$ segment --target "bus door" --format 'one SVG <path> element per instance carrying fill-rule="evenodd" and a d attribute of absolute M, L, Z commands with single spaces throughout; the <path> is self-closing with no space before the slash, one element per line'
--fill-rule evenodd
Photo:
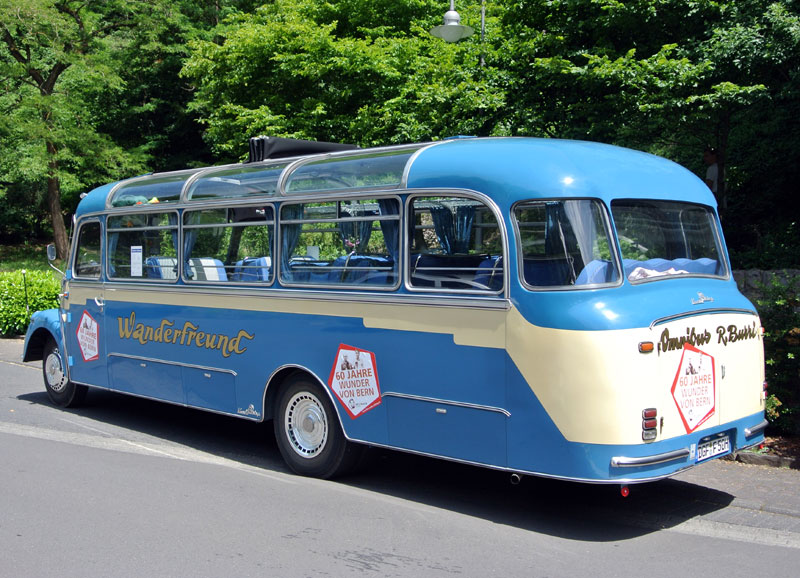
<path fill-rule="evenodd" d="M 181 404 L 185 403 L 179 350 L 165 334 L 167 328 L 171 334 L 175 324 L 173 312 L 175 308 L 161 302 L 169 295 L 174 295 L 178 272 L 177 247 L 178 236 L 177 213 L 172 211 L 158 212 L 126 213 L 108 218 L 108 262 L 107 271 L 109 282 L 106 292 L 106 314 L 108 321 L 107 345 L 108 349 L 108 374 L 112 389 L 145 397 Z"/>
<path fill-rule="evenodd" d="M 69 282 L 63 304 L 66 313 L 65 336 L 70 379 L 74 382 L 102 387 L 107 387 L 105 332 L 104 287 L 101 277 L 102 268 L 101 247 L 101 223 L 96 219 L 81 224 L 76 236 L 77 246 L 75 250 L 72 274 L 72 278 Z"/>

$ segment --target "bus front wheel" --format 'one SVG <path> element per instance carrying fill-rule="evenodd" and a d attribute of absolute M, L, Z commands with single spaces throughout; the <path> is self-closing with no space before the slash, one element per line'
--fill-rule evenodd
<path fill-rule="evenodd" d="M 84 401 L 88 388 L 85 386 L 72 383 L 67 377 L 62 357 L 56 342 L 50 337 L 45 345 L 43 357 L 43 374 L 45 387 L 51 401 L 56 405 L 62 407 L 70 407 L 79 405 Z"/>
<path fill-rule="evenodd" d="M 276 439 L 281 455 L 289 466 L 295 473 L 305 476 L 327 479 L 343 475 L 354 468 L 359 459 L 363 447 L 347 441 L 339 424 L 335 410 L 329 398 L 321 388 L 307 377 L 302 376 L 291 379 L 281 391 L 273 420 Z"/>

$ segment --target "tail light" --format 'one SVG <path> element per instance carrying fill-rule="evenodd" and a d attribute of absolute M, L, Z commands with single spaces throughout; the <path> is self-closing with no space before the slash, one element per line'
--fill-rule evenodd
<path fill-rule="evenodd" d="M 642 411 L 642 440 L 646 442 L 651 442 L 655 440 L 657 436 L 657 428 L 658 424 L 657 413 L 657 408 L 647 408 Z"/>

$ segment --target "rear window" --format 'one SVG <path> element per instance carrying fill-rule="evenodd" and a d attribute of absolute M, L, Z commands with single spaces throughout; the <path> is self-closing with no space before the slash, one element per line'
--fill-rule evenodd
<path fill-rule="evenodd" d="M 714 214 L 709 208 L 696 204 L 668 201 L 632 200 L 612 201 L 611 210 L 619 240 L 625 274 L 630 281 L 635 282 L 675 276 L 710 276 L 723 277 L 727 275 L 726 263 L 722 253 Z"/>

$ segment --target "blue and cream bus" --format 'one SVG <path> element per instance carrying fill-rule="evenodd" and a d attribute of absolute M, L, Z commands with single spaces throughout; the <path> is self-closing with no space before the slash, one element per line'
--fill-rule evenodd
<path fill-rule="evenodd" d="M 366 445 L 390 448 L 529 475 L 622 485 L 656 479 L 763 441 L 765 392 L 762 332 L 758 315 L 733 280 L 713 195 L 700 179 L 675 163 L 643 153 L 595 143 L 526 138 L 461 138 L 431 143 L 368 149 L 263 137 L 251 141 L 251 158 L 245 163 L 139 176 L 88 192 L 78 206 L 60 308 L 35 313 L 26 338 L 24 360 L 42 359 L 45 387 L 55 405 L 78 404 L 90 388 L 100 388 L 256 421 L 272 420 L 281 454 L 295 473 L 326 478 L 347 472 Z"/>

